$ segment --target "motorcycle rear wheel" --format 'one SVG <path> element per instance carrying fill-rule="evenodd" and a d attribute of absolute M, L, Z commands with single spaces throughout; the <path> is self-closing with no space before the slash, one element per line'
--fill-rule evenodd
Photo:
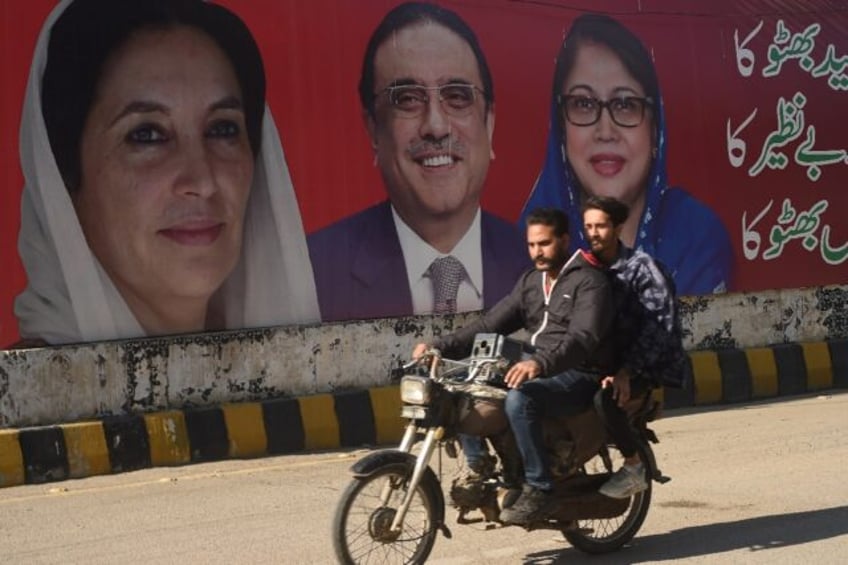
<path fill-rule="evenodd" d="M 336 555 L 340 563 L 362 565 L 373 563 L 423 564 L 431 552 L 437 532 L 435 520 L 438 498 L 432 490 L 435 486 L 424 480 L 417 486 L 400 532 L 392 532 L 389 527 L 407 491 L 410 472 L 406 465 L 387 465 L 364 477 L 354 479 L 345 490 L 335 513 L 333 523 L 333 542 Z M 385 505 L 380 502 L 384 488 L 389 488 L 389 498 Z"/>
<path fill-rule="evenodd" d="M 614 518 L 578 520 L 575 528 L 566 529 L 562 533 L 569 543 L 577 549 L 589 554 L 604 554 L 618 550 L 632 539 L 641 527 L 646 517 L 650 506 L 652 490 L 652 484 L 649 480 L 647 489 L 630 497 L 629 507 L 621 514 Z M 596 457 L 588 462 L 586 468 L 589 473 L 601 466 L 607 467 L 600 457 Z M 610 450 L 619 456 L 613 467 L 618 468 L 623 462 L 617 449 Z M 614 469 L 604 469 L 610 472 Z"/>

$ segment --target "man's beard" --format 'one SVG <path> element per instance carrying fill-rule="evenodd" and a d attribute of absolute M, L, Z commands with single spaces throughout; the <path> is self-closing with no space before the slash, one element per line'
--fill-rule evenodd
<path fill-rule="evenodd" d="M 604 263 L 611 263 L 614 259 L 613 249 L 615 240 L 607 242 L 601 239 L 589 240 L 590 251 L 594 257 Z"/>

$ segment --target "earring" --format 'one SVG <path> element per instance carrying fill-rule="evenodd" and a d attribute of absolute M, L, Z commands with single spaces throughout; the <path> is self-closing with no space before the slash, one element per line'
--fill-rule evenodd
<path fill-rule="evenodd" d="M 657 157 L 657 148 L 655 145 L 652 149 L 651 154 L 652 152 L 652 157 L 655 158 Z"/>

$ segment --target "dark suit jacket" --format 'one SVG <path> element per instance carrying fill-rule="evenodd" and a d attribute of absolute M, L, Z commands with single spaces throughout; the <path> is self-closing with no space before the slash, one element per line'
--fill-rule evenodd
<path fill-rule="evenodd" d="M 308 242 L 323 321 L 407 316 L 413 313 L 412 300 L 402 251 L 393 220 L 390 203 L 386 201 L 339 221 L 310 235 Z M 483 298 L 484 308 L 489 308 L 510 291 L 521 274 L 531 267 L 524 239 L 515 226 L 484 211 L 481 216 L 481 240 L 484 287 Z"/>

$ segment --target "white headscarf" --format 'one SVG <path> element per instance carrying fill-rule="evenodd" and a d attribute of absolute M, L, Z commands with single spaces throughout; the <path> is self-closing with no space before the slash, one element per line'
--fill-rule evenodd
<path fill-rule="evenodd" d="M 42 339 L 51 344 L 74 343 L 146 336 L 145 332 L 88 246 L 67 189 L 63 181 L 51 149 L 41 107 L 41 81 L 46 66 L 50 29 L 72 0 L 64 0 L 49 15 L 39 36 L 26 89 L 20 132 L 20 152 L 25 184 L 22 196 L 19 252 L 28 277 L 28 286 L 15 300 L 15 310 L 22 338 Z M 242 253 L 236 268 L 214 298 L 222 308 L 226 328 L 230 329 L 318 322 L 320 318 L 315 286 L 298 205 L 278 134 L 270 110 L 266 107 L 262 126 L 261 151 L 257 158 L 245 220 Z"/>

